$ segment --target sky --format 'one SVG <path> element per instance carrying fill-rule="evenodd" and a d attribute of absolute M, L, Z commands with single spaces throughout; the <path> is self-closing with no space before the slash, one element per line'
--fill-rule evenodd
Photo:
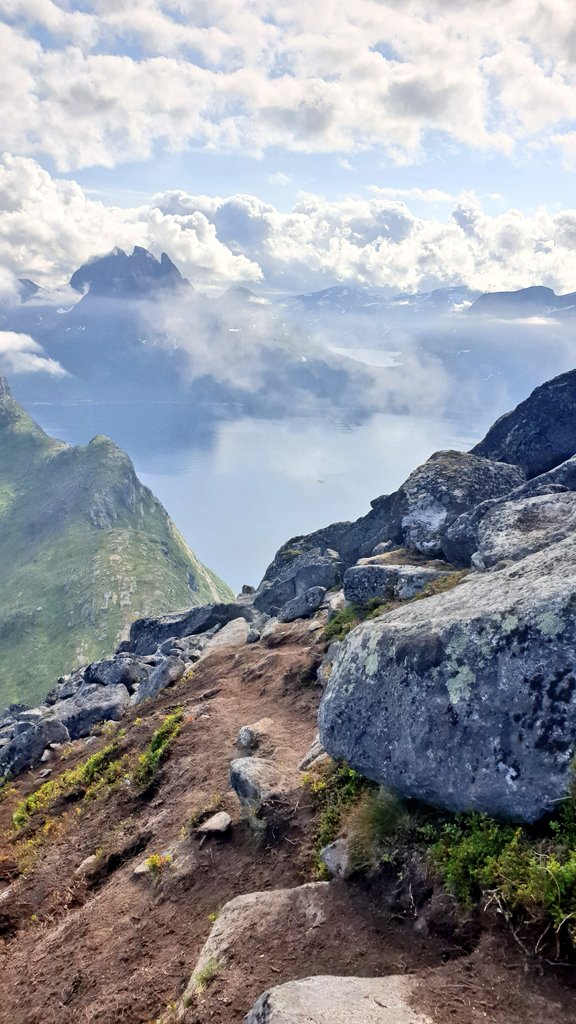
<path fill-rule="evenodd" d="M 264 293 L 298 293 L 345 282 L 406 292 L 462 283 L 485 291 L 544 284 L 561 291 L 576 290 L 576 5 L 570 0 L 261 0 L 0 0 L 0 295 L 14 288 L 14 278 L 26 276 L 46 286 L 61 284 L 81 262 L 118 246 L 144 245 L 157 255 L 165 249 L 195 285 L 217 291 L 239 282 Z"/>

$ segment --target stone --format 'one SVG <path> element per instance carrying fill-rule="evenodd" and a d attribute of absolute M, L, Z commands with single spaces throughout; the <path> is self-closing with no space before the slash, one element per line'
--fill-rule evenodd
<path fill-rule="evenodd" d="M 148 668 L 138 660 L 130 657 L 123 656 L 117 658 L 102 660 L 88 665 L 83 674 L 85 683 L 105 686 L 124 685 L 130 692 L 148 677 Z"/>
<path fill-rule="evenodd" d="M 222 811 L 215 814 L 202 824 L 199 827 L 197 831 L 203 835 L 220 834 L 226 833 L 229 829 L 232 823 L 232 819 L 228 813 Z"/>
<path fill-rule="evenodd" d="M 325 752 L 320 739 L 319 735 L 317 735 L 307 753 L 298 765 L 299 771 L 306 771 L 317 758 Z"/>
<path fill-rule="evenodd" d="M 371 556 L 378 556 L 387 553 L 394 549 L 394 545 L 392 541 L 385 542 L 381 542 L 375 545 L 371 552 Z"/>
<path fill-rule="evenodd" d="M 277 577 L 271 580 L 265 577 L 259 587 L 254 599 L 254 606 L 257 610 L 272 614 L 275 607 L 279 609 L 312 588 L 320 587 L 327 590 L 341 582 L 344 566 L 338 554 L 331 550 L 314 549 L 303 553 L 297 553 L 284 564 Z"/>
<path fill-rule="evenodd" d="M 225 647 L 243 645 L 246 641 L 249 633 L 250 627 L 246 619 L 241 617 L 232 620 L 221 628 L 214 637 L 209 640 L 203 650 L 207 654 Z"/>
<path fill-rule="evenodd" d="M 94 725 L 100 722 L 112 720 L 117 721 L 121 719 L 130 704 L 130 696 L 126 687 L 122 684 L 106 686 L 102 686 L 95 684 L 83 684 L 75 696 L 54 706 L 54 710 L 60 721 L 67 729 L 71 738 L 75 739 L 86 736 Z"/>
<path fill-rule="evenodd" d="M 396 494 L 390 512 L 389 539 L 403 543 L 408 549 L 432 557 L 442 557 L 442 532 L 452 520 L 485 500 L 506 494 L 525 481 L 524 473 L 516 467 L 482 458 L 477 455 L 453 451 L 440 451 L 431 456 L 429 460 L 413 472 Z"/>
<path fill-rule="evenodd" d="M 285 603 L 281 608 L 278 614 L 278 621 L 285 623 L 291 622 L 300 618 L 307 618 L 314 614 L 319 609 L 323 602 L 326 591 L 325 587 L 317 586 L 310 588 L 300 595 Z"/>
<path fill-rule="evenodd" d="M 348 878 L 351 872 L 348 844 L 347 839 L 340 838 L 320 850 L 319 857 L 325 865 L 331 877 L 340 878 L 344 879 Z"/>
<path fill-rule="evenodd" d="M 177 1020 L 184 1020 L 186 1008 L 195 997 L 199 981 L 208 965 L 217 965 L 218 970 L 225 970 L 231 958 L 235 958 L 245 944 L 248 936 L 253 943 L 255 935 L 265 940 L 270 926 L 290 917 L 293 923 L 295 918 L 309 928 L 321 925 L 325 919 L 323 901 L 328 894 L 329 886 L 327 882 L 306 884 L 292 889 L 283 889 L 250 893 L 238 896 L 225 904 L 219 914 L 201 951 L 177 1012 Z"/>
<path fill-rule="evenodd" d="M 272 718 L 265 718 L 260 720 L 252 725 L 245 725 L 240 728 L 235 744 L 240 749 L 246 751 L 252 751 L 258 748 L 265 737 L 269 734 L 273 724 Z"/>
<path fill-rule="evenodd" d="M 98 855 L 94 854 L 85 858 L 75 870 L 74 873 L 75 877 L 80 878 L 84 878 L 90 875 L 99 863 Z"/>
<path fill-rule="evenodd" d="M 37 724 L 29 723 L 29 728 L 17 735 L 5 746 L 0 749 L 0 778 L 9 774 L 15 776 L 39 761 L 47 747 L 52 744 L 69 742 L 70 738 L 68 730 L 62 722 L 55 716 L 45 716 Z"/>
<path fill-rule="evenodd" d="M 248 810 L 255 811 L 263 804 L 281 795 L 285 788 L 285 781 L 283 775 L 273 762 L 255 757 L 242 757 L 232 761 L 230 767 L 230 786 L 236 793 L 242 805 Z"/>
<path fill-rule="evenodd" d="M 432 1024 L 429 1017 L 413 1009 L 411 1005 L 417 982 L 414 975 L 393 975 L 381 978 L 336 977 L 319 975 L 282 984 L 264 992 L 244 1019 L 244 1024 L 323 1024 Z"/>
<path fill-rule="evenodd" d="M 177 682 L 184 674 L 187 667 L 180 657 L 167 657 L 152 671 L 132 696 L 132 704 L 137 705 L 155 696 L 163 689 Z"/>
<path fill-rule="evenodd" d="M 517 561 L 571 535 L 576 535 L 576 492 L 548 494 L 502 503 L 489 510 L 478 526 L 477 547 L 472 557 L 472 565 L 478 569 L 490 568 L 503 561 Z"/>
<path fill-rule="evenodd" d="M 403 795 L 452 811 L 478 810 L 497 817 L 532 822 L 551 811 L 570 790 L 572 760 L 576 746 L 576 678 L 573 655 L 576 638 L 574 595 L 576 575 L 576 547 L 570 537 L 495 573 L 470 574 L 455 590 L 411 604 L 357 627 L 345 640 L 337 654 L 319 713 L 320 737 L 325 749 L 334 759 L 347 761 L 355 770 Z"/>
<path fill-rule="evenodd" d="M 140 655 L 154 654 L 162 643 L 171 638 L 187 637 L 192 635 L 204 633 L 216 627 L 220 627 L 241 616 L 251 623 L 254 617 L 254 612 L 250 604 L 238 600 L 230 603 L 214 603 L 191 609 L 187 612 L 153 618 L 144 618 L 137 620 L 131 625 L 129 647 L 132 653 Z"/>
<path fill-rule="evenodd" d="M 501 417 L 491 428 L 485 437 L 472 451 L 478 455 L 513 464 L 522 468 L 528 477 L 535 477 L 566 461 L 576 454 L 576 370 L 571 370 L 547 382 L 535 389 L 529 397 L 512 411 Z"/>
<path fill-rule="evenodd" d="M 427 567 L 383 565 L 358 565 L 348 569 L 344 575 L 344 596 L 349 603 L 363 605 L 372 600 L 388 601 L 393 600 L 404 600 L 412 598 L 422 591 L 431 582 L 447 574 L 451 570 L 441 570 Z"/>

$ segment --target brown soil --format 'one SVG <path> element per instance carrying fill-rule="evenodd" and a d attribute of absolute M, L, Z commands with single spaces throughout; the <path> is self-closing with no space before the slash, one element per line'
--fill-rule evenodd
<path fill-rule="evenodd" d="M 27 828 L 16 835 L 10 821 L 16 803 L 41 784 L 38 768 L 17 780 L 12 793 L 0 803 L 0 1024 L 142 1024 L 159 1016 L 183 991 L 211 927 L 211 918 L 226 901 L 242 893 L 295 886 L 311 879 L 312 809 L 299 784 L 298 763 L 314 739 L 319 691 L 312 673 L 323 652 L 322 636 L 301 622 L 283 627 L 265 643 L 224 648 L 209 655 L 186 680 L 128 716 L 122 751 L 133 764 L 165 714 L 177 706 L 185 707 L 185 721 L 151 792 L 142 796 L 124 784 L 89 802 L 60 802 L 48 811 L 53 827 L 39 846 L 34 845 L 48 814 L 40 812 Z M 377 975 L 419 970 L 446 963 L 446 984 L 437 992 L 434 974 L 423 986 L 421 995 L 435 1022 L 529 1024 L 546 1020 L 561 1024 L 576 1020 L 576 1000 L 560 979 L 526 971 L 516 949 L 501 956 L 482 947 L 469 959 L 456 960 L 464 951 L 454 939 L 418 933 L 411 918 L 392 917 L 372 892 L 332 885 L 332 910 L 326 924 L 306 936 L 288 920 L 277 921 L 262 948 L 255 939 L 247 940 L 228 972 L 215 978 L 187 1016 L 195 1023 L 237 1024 L 263 989 L 287 980 L 319 973 Z M 228 784 L 229 763 L 238 753 L 233 745 L 240 726 L 265 718 L 273 719 L 271 733 L 259 755 L 273 757 L 290 783 L 285 801 L 273 810 L 266 835 L 258 837 L 241 818 L 240 807 Z M 472 1016 L 467 1001 L 471 973 L 477 988 L 474 1005 L 492 1005 L 496 977 L 504 980 L 497 991 L 526 992 L 548 1001 L 547 1017 L 529 1016 L 524 1004 L 509 1002 L 504 1017 L 498 1005 L 492 1016 Z M 186 826 L 192 816 L 219 805 L 233 815 L 230 838 L 203 842 Z M 79 740 L 52 765 L 52 779 L 110 741 L 103 736 L 89 745 Z M 148 875 L 135 879 L 133 870 L 145 857 L 175 849 L 174 860 L 156 882 Z M 99 869 L 87 880 L 74 874 L 83 859 L 99 851 Z"/>

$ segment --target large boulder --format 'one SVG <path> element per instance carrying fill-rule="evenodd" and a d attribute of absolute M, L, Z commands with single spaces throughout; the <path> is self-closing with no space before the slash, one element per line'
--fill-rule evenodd
<path fill-rule="evenodd" d="M 257 811 L 260 806 L 268 801 L 279 797 L 285 791 L 289 784 L 286 778 L 275 764 L 271 761 L 256 757 L 241 757 L 233 760 L 230 765 L 230 785 L 238 797 L 243 807 L 250 811 Z"/>
<path fill-rule="evenodd" d="M 143 681 L 148 676 L 148 668 L 139 659 L 122 656 L 91 663 L 84 671 L 83 676 L 85 683 L 109 686 L 123 684 L 131 691 Z"/>
<path fill-rule="evenodd" d="M 356 628 L 338 650 L 319 714 L 320 738 L 330 756 L 348 761 L 356 770 L 402 794 L 453 811 L 477 810 L 510 819 L 532 821 L 552 810 L 571 788 L 572 760 L 576 747 L 576 679 L 574 655 L 576 640 L 576 546 L 570 537 L 496 573 L 474 574 L 449 592 L 414 603 Z"/>
<path fill-rule="evenodd" d="M 327 590 L 323 587 L 317 586 L 307 590 L 302 594 L 283 605 L 278 613 L 278 620 L 282 623 L 286 623 L 291 622 L 299 618 L 308 618 L 313 615 L 321 606 Z"/>
<path fill-rule="evenodd" d="M 186 670 L 186 665 L 180 657 L 170 655 L 151 671 L 150 675 L 145 678 L 132 697 L 132 704 L 137 705 L 150 698 L 154 697 L 163 689 L 177 682 L 184 674 Z"/>
<path fill-rule="evenodd" d="M 431 456 L 429 460 L 412 473 L 396 494 L 390 513 L 388 539 L 402 543 L 409 549 L 431 557 L 437 557 L 443 554 L 442 535 L 448 524 L 460 515 L 486 500 L 506 494 L 524 482 L 524 474 L 517 468 L 467 453 L 452 451 L 440 451 Z"/>
<path fill-rule="evenodd" d="M 472 564 L 479 569 L 490 568 L 504 561 L 517 561 L 547 546 L 576 533 L 576 492 L 546 494 L 504 503 L 490 509 L 479 524 L 476 550 L 472 557 Z"/>
<path fill-rule="evenodd" d="M 252 597 L 246 597 L 235 602 L 209 604 L 180 613 L 153 618 L 140 618 L 131 625 L 129 642 L 123 646 L 132 653 L 140 655 L 152 655 L 167 639 L 185 637 L 206 632 L 216 627 L 220 627 L 239 617 L 251 622 L 255 616 L 251 605 Z"/>
<path fill-rule="evenodd" d="M 123 684 L 104 686 L 93 684 L 83 684 L 75 696 L 68 700 L 57 703 L 54 707 L 56 714 L 68 731 L 72 740 L 88 735 L 92 727 L 100 722 L 112 720 L 116 721 L 121 719 L 130 704 L 130 694 Z"/>
<path fill-rule="evenodd" d="M 338 553 L 330 549 L 322 551 L 317 547 L 300 554 L 296 548 L 291 558 L 287 559 L 275 578 L 264 578 L 254 598 L 254 606 L 258 611 L 274 614 L 289 602 L 301 596 L 310 589 L 321 587 L 328 590 L 341 582 L 343 573 L 345 567 Z"/>
<path fill-rule="evenodd" d="M 404 600 L 412 598 L 423 591 L 427 585 L 442 576 L 447 575 L 447 571 L 424 566 L 367 565 L 349 567 L 344 576 L 344 595 L 347 601 L 354 604 L 362 605 L 372 600 L 386 601 L 395 599 Z"/>
<path fill-rule="evenodd" d="M 50 743 L 63 743 L 70 740 L 70 735 L 66 727 L 55 715 L 49 714 L 33 722 L 26 722 L 26 728 L 13 730 L 13 737 L 0 751 L 0 779 L 9 775 L 13 777 L 17 775 L 39 761 L 44 751 Z"/>
<path fill-rule="evenodd" d="M 529 478 L 547 471 L 572 457 L 576 452 L 576 370 L 572 370 L 553 379 L 536 388 L 529 397 L 512 411 L 501 417 L 491 428 L 483 440 L 472 450 L 475 454 L 502 462 L 512 463 L 522 468 Z"/>
<path fill-rule="evenodd" d="M 284 983 L 265 991 L 244 1019 L 244 1024 L 430 1024 L 430 1017 L 411 1008 L 417 982 L 413 975 L 394 975 L 381 978 L 319 976 Z"/>

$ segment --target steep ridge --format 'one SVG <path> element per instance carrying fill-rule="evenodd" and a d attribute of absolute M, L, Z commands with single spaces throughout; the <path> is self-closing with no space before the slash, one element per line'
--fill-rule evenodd
<path fill-rule="evenodd" d="M 84 448 L 68 446 L 47 436 L 13 399 L 3 377 L 0 381 L 0 571 L 3 589 L 0 598 L 0 704 L 39 699 L 65 669 L 70 669 L 116 647 L 134 616 L 231 596 L 227 587 L 197 561 L 155 497 L 138 481 L 129 458 L 105 437 L 96 437 Z"/>
<path fill-rule="evenodd" d="M 473 454 L 437 453 L 356 524 L 338 524 L 280 549 L 256 592 L 177 614 L 137 620 L 117 654 L 61 680 L 41 707 L 9 715 L 2 754 L 39 737 L 30 769 L 5 783 L 0 802 L 0 916 L 3 992 L 0 1021 L 12 1024 L 71 1024 L 75 1020 L 215 1024 L 429 1024 L 569 1024 L 576 1015 L 576 820 L 572 768 L 576 740 L 575 611 L 576 445 L 568 458 L 548 431 L 549 470 L 527 481 L 522 467 Z M 82 713 L 121 688 L 125 694 L 104 725 L 82 720 Z M 551 381 L 547 422 L 553 425 L 558 391 Z M 61 727 L 68 733 L 50 740 L 41 730 Z M 448 560 L 458 545 L 458 565 Z"/>

